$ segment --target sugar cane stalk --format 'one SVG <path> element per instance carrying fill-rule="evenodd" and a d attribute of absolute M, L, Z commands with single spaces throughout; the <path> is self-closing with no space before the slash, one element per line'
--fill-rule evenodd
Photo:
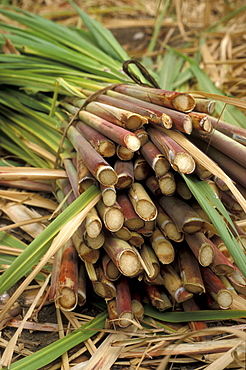
<path fill-rule="evenodd" d="M 140 142 L 136 135 L 128 130 L 125 129 L 99 117 L 86 111 L 80 111 L 79 115 L 80 119 L 90 126 L 118 144 L 124 146 L 130 150 L 134 152 L 140 148 Z"/>
<path fill-rule="evenodd" d="M 202 232 L 197 232 L 193 234 L 187 234 L 185 235 L 185 239 L 193 253 L 199 262 L 201 266 L 208 266 L 213 262 L 215 251 L 214 253 L 215 248 L 213 243 L 207 238 L 205 236 Z"/>
<path fill-rule="evenodd" d="M 71 126 L 68 130 L 67 134 L 70 140 L 75 148 L 77 152 L 79 152 L 82 159 L 86 166 L 97 180 L 104 185 L 109 185 L 111 186 L 116 184 L 117 180 L 117 175 L 113 169 L 104 159 L 88 142 L 78 131 L 75 127 Z"/>
<path fill-rule="evenodd" d="M 131 111 L 112 106 L 104 103 L 96 102 L 92 102 L 87 104 L 85 108 L 88 111 L 96 115 L 117 125 L 125 128 L 132 131 L 139 129 L 142 125 L 148 123 L 148 119 L 136 113 L 131 112 Z"/>
<path fill-rule="evenodd" d="M 130 230 L 137 230 L 143 227 L 144 225 L 144 220 L 143 220 L 137 215 L 129 198 L 126 194 L 122 193 L 117 196 L 117 201 L 119 204 L 124 213 L 124 225 Z"/>
<path fill-rule="evenodd" d="M 100 253 L 99 249 L 93 249 L 88 247 L 84 241 L 83 236 L 84 235 L 78 230 L 73 234 L 72 238 L 73 242 L 78 254 L 82 261 L 91 263 L 95 263 L 98 261 L 100 254 Z"/>
<path fill-rule="evenodd" d="M 121 327 L 126 327 L 130 325 L 131 324 L 134 317 L 133 316 L 131 301 L 131 297 L 129 285 L 129 281 L 126 277 L 122 277 L 116 284 L 116 300 L 118 319 L 118 325 Z"/>
<path fill-rule="evenodd" d="M 115 281 L 121 276 L 121 274 L 117 267 L 108 254 L 104 253 L 102 257 L 102 266 L 105 276 L 108 280 Z"/>
<path fill-rule="evenodd" d="M 134 156 L 134 152 L 130 150 L 124 146 L 118 144 L 116 147 L 116 154 L 118 158 L 122 161 L 130 161 Z"/>
<path fill-rule="evenodd" d="M 220 308 L 224 309 L 228 309 L 231 307 L 233 300 L 232 296 L 229 290 L 227 290 L 225 286 L 221 281 L 212 271 L 209 267 L 200 267 L 205 287 L 206 291 L 212 296 L 215 301 L 219 304 Z"/>
<path fill-rule="evenodd" d="M 66 244 L 66 245 L 63 251 L 61 263 L 60 268 L 60 272 L 58 284 L 58 289 L 56 301 L 56 305 L 62 309 L 68 311 L 72 311 L 76 307 L 78 300 L 78 277 L 77 252 L 71 240 Z"/>
<path fill-rule="evenodd" d="M 210 267 L 215 274 L 218 275 L 227 275 L 234 272 L 235 269 L 233 265 L 223 253 L 218 249 L 216 245 L 214 245 L 214 257 Z"/>
<path fill-rule="evenodd" d="M 163 279 L 165 288 L 167 289 L 170 295 L 174 298 L 176 302 L 181 303 L 193 297 L 193 294 L 185 289 L 180 278 L 174 269 L 171 265 L 162 265 L 161 270 L 161 275 Z"/>
<path fill-rule="evenodd" d="M 105 299 L 112 299 L 116 297 L 116 290 L 114 285 L 112 281 L 108 280 L 104 273 L 102 266 L 100 264 L 96 264 L 95 266 L 95 270 L 97 278 L 97 280 L 96 281 L 92 281 L 92 285 L 95 292 L 100 296 Z"/>
<path fill-rule="evenodd" d="M 244 128 L 236 126 L 227 122 L 223 121 L 212 116 L 210 116 L 210 119 L 214 128 L 219 131 L 232 138 L 240 143 L 244 145 L 246 145 L 246 131 Z"/>
<path fill-rule="evenodd" d="M 178 230 L 175 224 L 159 204 L 156 201 L 156 205 L 158 212 L 156 221 L 159 228 L 165 237 L 172 240 L 176 242 L 181 242 L 184 238 L 184 234 Z"/>
<path fill-rule="evenodd" d="M 116 201 L 116 191 L 114 186 L 109 186 L 100 184 L 100 188 L 102 196 L 103 203 L 107 206 L 112 206 Z"/>
<path fill-rule="evenodd" d="M 160 187 L 161 193 L 164 195 L 170 196 L 174 194 L 176 190 L 176 183 L 174 175 L 172 171 L 168 171 L 166 174 L 158 178 L 158 182 Z"/>
<path fill-rule="evenodd" d="M 137 85 L 119 85 L 114 89 L 121 93 L 129 95 L 137 98 L 141 100 L 145 100 L 158 105 L 170 107 L 170 108 L 185 112 L 190 111 L 194 108 L 195 104 L 195 100 L 191 95 L 159 89 L 154 88 L 150 88 Z"/>
<path fill-rule="evenodd" d="M 195 298 L 192 298 L 188 300 L 183 302 L 182 304 L 184 311 L 190 312 L 191 311 L 199 311 L 200 309 L 200 308 L 194 299 Z M 198 331 L 203 330 L 208 328 L 207 323 L 203 321 L 189 321 L 188 324 L 191 330 L 194 331 Z M 196 341 L 210 340 L 211 339 L 210 336 L 196 336 Z"/>
<path fill-rule="evenodd" d="M 118 238 L 122 239 L 126 241 L 129 241 L 130 240 L 132 236 L 131 232 L 127 227 L 123 225 L 120 229 L 113 233 L 111 234 L 114 236 Z"/>
<path fill-rule="evenodd" d="M 195 98 L 195 104 L 194 111 L 195 111 L 208 114 L 211 115 L 213 112 L 215 108 L 215 104 L 216 104 L 214 100 L 212 100 L 201 98 Z"/>
<path fill-rule="evenodd" d="M 145 289 L 148 296 L 150 300 L 152 305 L 158 309 L 159 311 L 163 311 L 168 309 L 172 307 L 172 305 L 165 293 L 161 293 L 159 288 L 157 285 L 153 285 L 145 284 Z"/>
<path fill-rule="evenodd" d="M 181 279 L 183 283 L 183 285 L 186 289 L 187 290 L 193 293 L 200 294 L 205 292 L 205 288 L 203 282 L 198 262 L 194 255 L 186 246 L 182 245 L 180 245 L 178 249 L 178 253 L 180 270 Z"/>
<path fill-rule="evenodd" d="M 140 181 L 144 180 L 149 177 L 152 173 L 152 170 L 150 166 L 146 160 L 140 155 L 138 155 L 134 162 L 134 177 L 136 181 Z"/>
<path fill-rule="evenodd" d="M 207 143 L 228 156 L 245 168 L 246 168 L 246 149 L 244 145 L 243 145 L 231 138 L 219 131 L 215 129 L 209 135 L 203 136 L 199 135 L 200 138 Z"/>
<path fill-rule="evenodd" d="M 111 231 L 114 232 L 118 231 L 123 225 L 124 221 L 124 214 L 122 208 L 117 202 L 113 204 L 115 205 L 110 206 L 106 206 L 101 198 L 100 201 L 97 203 L 96 208 L 106 228 Z"/>
<path fill-rule="evenodd" d="M 106 252 L 110 257 L 113 261 L 121 273 L 126 276 L 133 277 L 139 274 L 141 270 L 141 266 L 140 261 L 134 247 L 130 246 L 130 244 L 125 241 L 115 237 L 107 236 L 103 247 Z"/>
<path fill-rule="evenodd" d="M 102 229 L 102 222 L 99 216 L 95 207 L 93 207 L 88 213 L 85 219 L 85 229 L 89 237 L 94 238 L 98 236 Z"/>
<path fill-rule="evenodd" d="M 155 175 L 153 175 L 147 178 L 145 183 L 146 187 L 150 190 L 153 195 L 158 196 L 162 194 L 161 191 L 158 179 L 157 178 Z"/>
<path fill-rule="evenodd" d="M 157 210 L 153 202 L 147 193 L 142 184 L 136 182 L 134 183 L 133 183 L 128 192 L 129 197 L 132 204 L 135 210 L 139 217 L 143 219 L 144 221 L 148 221 L 155 220 L 157 215 Z"/>
<path fill-rule="evenodd" d="M 171 138 L 163 132 L 160 131 L 152 127 L 148 129 L 150 137 L 153 142 L 157 147 L 166 157 L 169 161 L 174 170 L 183 173 L 188 174 L 192 173 L 195 169 L 195 162 L 191 155 L 187 152 L 178 144 Z"/>
<path fill-rule="evenodd" d="M 83 306 L 86 302 L 86 271 L 84 263 L 81 260 L 79 264 L 78 283 L 78 304 L 79 306 Z"/>
<path fill-rule="evenodd" d="M 126 161 L 116 160 L 114 165 L 114 169 L 117 174 L 118 178 L 118 180 L 116 184 L 115 185 L 116 189 L 125 189 L 131 186 L 134 181 L 134 174 L 133 163 L 130 161 L 124 162 Z"/>
<path fill-rule="evenodd" d="M 174 196 L 163 196 L 158 199 L 159 204 L 172 220 L 175 224 L 179 232 L 192 233 L 198 232 L 202 229 L 203 225 L 203 219 L 184 201 L 173 195 Z"/>
<path fill-rule="evenodd" d="M 145 244 L 143 244 L 140 251 L 140 254 L 145 264 L 147 265 L 149 273 L 148 275 L 148 279 L 151 280 L 155 280 L 157 276 L 158 276 L 160 272 L 160 268 L 158 259 L 153 249 L 149 245 Z"/>
<path fill-rule="evenodd" d="M 81 194 L 88 189 L 91 185 L 96 184 L 96 180 L 94 176 L 90 173 L 89 169 L 87 168 L 80 155 L 79 152 L 77 152 L 75 160 L 73 161 L 77 171 L 77 184 L 79 193 Z"/>
<path fill-rule="evenodd" d="M 156 176 L 160 177 L 166 174 L 168 171 L 170 167 L 170 163 L 168 161 L 165 157 L 154 144 L 150 141 L 149 141 L 140 148 L 140 152 L 155 172 Z"/>
<path fill-rule="evenodd" d="M 116 150 L 114 142 L 110 140 L 99 132 L 82 121 L 77 121 L 76 123 L 76 127 L 78 130 L 95 149 L 101 156 L 106 157 L 111 157 L 115 154 L 115 150 Z"/>
<path fill-rule="evenodd" d="M 86 230 L 83 235 L 83 237 L 84 241 L 89 248 L 94 249 L 98 249 L 104 244 L 105 238 L 104 233 L 101 231 L 98 235 L 94 237 L 90 237 L 87 233 Z"/>
<path fill-rule="evenodd" d="M 150 241 L 153 249 L 159 260 L 162 264 L 169 264 L 174 261 L 175 254 L 174 249 L 171 243 L 168 239 L 166 239 L 162 233 L 159 228 L 156 227 L 153 232 L 153 234 L 150 238 Z"/>

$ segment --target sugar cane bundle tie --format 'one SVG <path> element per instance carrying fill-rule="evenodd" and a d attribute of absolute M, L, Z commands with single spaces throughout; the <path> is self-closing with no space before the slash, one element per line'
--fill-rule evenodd
<path fill-rule="evenodd" d="M 133 73 L 129 70 L 129 65 L 131 64 L 135 64 L 139 69 L 143 75 L 146 79 L 148 81 L 152 84 L 155 88 L 160 89 L 160 87 L 158 83 L 156 81 L 150 74 L 146 68 L 138 61 L 133 59 L 129 59 L 131 60 L 126 60 L 123 64 L 123 71 L 135 82 L 140 85 L 150 87 L 150 86 L 141 82 L 140 78 Z"/>

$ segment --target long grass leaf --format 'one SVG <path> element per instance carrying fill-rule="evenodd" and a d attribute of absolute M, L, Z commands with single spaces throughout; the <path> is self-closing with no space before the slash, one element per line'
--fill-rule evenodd
<path fill-rule="evenodd" d="M 7 233 L 3 231 L 0 231 L 0 240 L 1 244 L 7 246 L 20 249 L 20 250 L 24 250 L 27 246 L 27 244 L 26 244 L 17 238 L 12 235 Z"/>
<path fill-rule="evenodd" d="M 71 5 L 73 6 L 92 35 L 98 47 L 100 47 L 102 50 L 113 58 L 117 60 L 121 63 L 130 58 L 126 52 L 118 42 L 110 31 L 105 28 L 98 22 L 90 17 L 82 10 L 71 0 L 68 0 Z"/>
<path fill-rule="evenodd" d="M 246 310 L 205 310 L 185 312 L 166 312 L 162 313 L 153 307 L 145 304 L 144 307 L 145 315 L 149 316 L 162 321 L 176 323 L 194 321 L 213 321 L 222 320 L 237 319 L 245 317 L 246 313 Z"/>
<path fill-rule="evenodd" d="M 47 162 L 46 162 L 40 158 L 23 143 L 12 126 L 10 134 L 9 126 L 4 122 L 5 121 L 0 119 L 1 129 L 6 135 L 7 136 L 6 138 L 4 134 L 1 135 L 1 146 L 5 149 L 19 158 L 33 166 L 39 167 L 43 167 L 43 168 L 47 167 Z"/>
<path fill-rule="evenodd" d="M 164 56 L 159 64 L 161 65 L 159 70 L 158 73 L 158 83 L 160 87 L 166 90 L 173 91 L 174 87 L 174 84 L 180 75 L 180 71 L 184 63 L 183 59 L 179 57 L 171 51 L 168 51 Z"/>
<path fill-rule="evenodd" d="M 72 29 L 63 26 L 58 23 L 49 20 L 36 14 L 30 13 L 21 9 L 15 8 L 19 13 L 1 9 L 2 14 L 17 21 L 33 30 L 31 36 L 36 37 L 47 41 L 54 44 L 58 44 L 66 46 L 72 50 L 77 50 L 80 54 L 84 54 L 93 60 L 101 61 L 103 59 L 105 64 L 109 66 L 115 66 L 115 68 L 120 67 L 120 64 L 116 62 L 113 58 L 109 57 L 109 54 L 104 53 L 102 50 L 96 47 L 85 39 Z M 15 33 L 21 35 L 21 30 L 15 27 L 13 30 Z M 24 35 L 26 35 L 26 31 L 24 31 Z M 9 27 L 5 25 L 5 28 Z"/>
<path fill-rule="evenodd" d="M 159 14 L 157 18 L 152 37 L 148 46 L 147 52 L 151 52 L 154 51 L 158 38 L 159 33 L 162 25 L 163 19 L 164 19 L 168 8 L 170 4 L 170 0 L 166 0 L 163 5 L 163 7 Z M 161 1 L 160 1 L 159 4 L 163 2 Z M 159 12 L 159 9 L 158 10 Z"/>

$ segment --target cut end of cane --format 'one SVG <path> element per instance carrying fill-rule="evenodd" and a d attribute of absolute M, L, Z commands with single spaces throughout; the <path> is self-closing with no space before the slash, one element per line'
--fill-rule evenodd
<path fill-rule="evenodd" d="M 137 202 L 136 207 L 136 213 L 145 221 L 151 221 L 156 219 L 157 215 L 157 210 L 154 204 L 151 202 L 145 199 L 141 199 Z"/>
<path fill-rule="evenodd" d="M 116 200 L 116 192 L 114 188 L 110 188 L 110 187 L 102 190 L 102 195 L 103 203 L 107 206 L 113 206 L 115 204 Z"/>
<path fill-rule="evenodd" d="M 98 281 L 93 283 L 93 288 L 96 293 L 101 297 L 107 299 L 112 299 L 116 297 L 116 291 L 113 285 L 111 286 L 107 284 L 103 284 L 102 282 L 98 282 Z"/>
<path fill-rule="evenodd" d="M 154 164 L 154 170 L 156 174 L 157 177 L 159 177 L 163 176 L 169 171 L 170 165 L 166 158 L 164 157 L 158 157 Z"/>
<path fill-rule="evenodd" d="M 132 185 L 133 181 L 134 181 L 132 177 L 125 175 L 120 176 L 122 175 L 118 176 L 118 180 L 115 186 L 117 190 L 118 189 L 124 189 L 128 188 Z"/>
<path fill-rule="evenodd" d="M 231 306 L 233 302 L 233 298 L 231 293 L 226 289 L 222 289 L 218 292 L 217 297 L 217 301 L 220 307 L 220 308 L 225 309 L 229 309 Z"/>
<path fill-rule="evenodd" d="M 174 194 L 176 190 L 176 184 L 175 180 L 171 177 L 167 177 L 163 176 L 158 180 L 160 188 L 162 194 L 170 196 Z"/>
<path fill-rule="evenodd" d="M 118 260 L 118 267 L 122 274 L 126 276 L 133 277 L 137 275 L 141 269 L 141 267 L 139 259 L 135 253 L 131 250 L 126 250 L 122 252 Z"/>
<path fill-rule="evenodd" d="M 155 243 L 158 245 L 155 245 L 154 249 L 156 254 L 158 257 L 158 258 L 162 264 L 169 264 L 173 262 L 175 257 L 175 252 L 173 247 L 171 243 L 168 242 L 170 241 L 166 241 L 166 242 Z"/>
<path fill-rule="evenodd" d="M 130 151 L 135 152 L 138 150 L 139 150 L 141 144 L 140 141 L 136 135 L 133 134 L 129 135 L 131 134 L 127 135 L 126 140 L 125 138 L 126 146 Z"/>
<path fill-rule="evenodd" d="M 126 128 L 131 131 L 139 129 L 143 124 L 147 124 L 148 122 L 147 118 L 141 116 L 137 114 L 133 114 L 129 116 L 126 123 Z"/>
<path fill-rule="evenodd" d="M 134 133 L 138 138 L 140 141 L 141 148 L 148 140 L 148 134 L 144 129 L 140 128 L 140 129 L 135 131 Z"/>
<path fill-rule="evenodd" d="M 126 311 L 122 313 L 119 317 L 118 321 L 118 325 L 121 327 L 126 327 L 132 324 L 133 317 L 133 313 L 129 311 Z"/>
<path fill-rule="evenodd" d="M 136 217 L 126 220 L 125 221 L 125 226 L 131 230 L 138 230 L 144 227 L 144 220 L 138 217 Z"/>
<path fill-rule="evenodd" d="M 134 315 L 135 318 L 139 319 L 143 319 L 144 315 L 144 309 L 142 304 L 137 300 L 132 300 L 131 303 L 132 307 L 132 311 Z"/>
<path fill-rule="evenodd" d="M 101 166 L 97 172 L 97 178 L 100 183 L 105 186 L 112 186 L 116 184 L 118 180 L 118 178 L 117 174 L 113 169 L 113 168 L 106 166 Z"/>
<path fill-rule="evenodd" d="M 175 225 L 171 223 L 168 223 L 165 227 L 165 235 L 170 239 L 177 242 L 182 241 L 184 237 L 183 233 L 180 233 Z"/>
<path fill-rule="evenodd" d="M 155 307 L 161 312 L 169 308 L 171 307 L 169 306 L 167 306 L 165 302 L 164 303 L 162 299 L 159 300 L 157 299 L 153 300 L 151 302 L 154 307 Z"/>
<path fill-rule="evenodd" d="M 113 207 L 106 213 L 105 218 L 105 225 L 110 231 L 115 232 L 119 230 L 123 225 L 124 221 L 124 215 L 121 210 L 122 209 L 114 208 Z"/>
<path fill-rule="evenodd" d="M 96 237 L 90 237 L 89 235 L 85 235 L 84 237 L 87 244 L 89 248 L 95 249 L 99 249 L 104 243 L 105 239 L 104 235 L 101 231 Z"/>
<path fill-rule="evenodd" d="M 190 117 L 191 116 L 185 115 L 183 123 L 183 127 L 186 134 L 190 135 L 191 134 L 193 129 L 192 121 Z"/>
<path fill-rule="evenodd" d="M 213 129 L 212 123 L 211 122 L 209 118 L 209 117 L 206 116 L 202 118 L 200 122 L 200 127 L 201 125 L 202 130 L 208 133 L 210 133 Z"/>
<path fill-rule="evenodd" d="M 117 231 L 118 232 L 113 233 L 117 238 L 122 239 L 125 241 L 128 241 L 131 237 L 131 232 L 128 228 L 123 226 L 122 228 Z"/>
<path fill-rule="evenodd" d="M 173 124 L 172 120 L 170 116 L 164 113 L 162 113 L 161 117 L 161 121 L 163 125 L 166 129 L 171 129 L 173 125 Z"/>
<path fill-rule="evenodd" d="M 212 246 L 213 245 L 207 244 L 203 245 L 202 245 L 199 250 L 199 255 L 198 260 L 199 258 L 199 263 L 204 267 L 205 267 L 209 266 L 212 262 L 214 257 L 214 250 Z"/>
<path fill-rule="evenodd" d="M 94 238 L 98 236 L 101 231 L 102 227 L 102 225 L 100 221 L 96 220 L 95 220 L 89 224 L 87 228 L 87 232 L 89 237 Z"/>
<path fill-rule="evenodd" d="M 62 288 L 60 292 L 60 296 L 58 301 L 60 308 L 66 311 L 71 311 L 76 307 L 77 303 L 77 298 L 75 292 L 69 288 L 65 287 L 63 288 Z"/>
<path fill-rule="evenodd" d="M 122 161 L 127 161 L 132 159 L 134 155 L 134 152 L 123 146 L 118 145 L 116 149 L 116 153 L 119 159 L 124 160 Z"/>
<path fill-rule="evenodd" d="M 173 107 L 178 110 L 187 113 L 185 112 L 189 112 L 194 109 L 196 103 L 194 98 L 191 95 L 187 94 L 178 94 L 180 95 L 175 96 L 172 101 Z"/>
<path fill-rule="evenodd" d="M 98 148 L 98 152 L 104 157 L 111 157 L 115 155 L 115 150 L 116 152 L 115 145 L 113 142 L 105 141 L 101 141 Z"/>
<path fill-rule="evenodd" d="M 114 281 L 118 279 L 120 275 L 120 272 L 117 267 L 114 263 L 113 261 L 109 261 L 108 265 L 107 266 L 107 272 L 106 270 L 107 275 L 110 280 Z"/>
<path fill-rule="evenodd" d="M 98 261 L 100 254 L 100 253 L 99 249 L 92 249 L 88 247 L 87 246 L 85 243 L 81 243 L 80 247 L 78 249 L 77 248 L 80 259 L 84 262 L 87 262 L 93 264 L 94 264 Z"/>
<path fill-rule="evenodd" d="M 96 180 L 95 179 L 87 178 L 88 179 L 84 179 L 79 182 L 78 186 L 78 190 L 81 195 L 84 192 L 90 187 L 95 184 L 96 184 Z"/>
<path fill-rule="evenodd" d="M 187 153 L 181 152 L 176 155 L 174 159 L 173 165 L 172 165 L 175 170 L 185 174 L 191 174 L 195 169 L 196 165 L 194 159 Z"/>

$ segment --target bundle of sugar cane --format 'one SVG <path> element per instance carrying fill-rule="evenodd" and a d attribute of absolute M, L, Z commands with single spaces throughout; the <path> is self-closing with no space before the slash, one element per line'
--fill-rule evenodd
<path fill-rule="evenodd" d="M 72 241 L 85 265 L 87 274 L 92 282 L 93 289 L 99 293 L 99 278 L 101 295 L 108 299 L 115 297 L 109 293 L 110 285 L 106 288 L 102 288 L 102 280 L 98 276 L 98 268 L 94 269 L 93 264 L 100 260 L 100 248 L 104 248 L 118 276 L 122 274 L 129 277 L 139 276 L 152 286 L 160 273 L 162 277 L 161 284 L 178 303 L 190 298 L 194 292 L 205 292 L 205 287 L 195 261 L 191 258 L 187 258 L 191 265 L 188 271 L 192 275 L 187 282 L 187 263 L 183 263 L 185 254 L 191 250 L 200 265 L 205 266 L 219 275 L 233 273 L 234 269 L 230 262 L 205 235 L 208 228 L 207 221 L 196 212 L 195 207 L 191 207 L 185 198 L 176 191 L 176 172 L 181 174 L 194 172 L 197 158 L 186 151 L 182 146 L 169 136 L 170 131 L 163 132 L 161 127 L 145 122 L 145 128 L 150 138 L 142 145 L 134 130 L 130 131 L 119 125 L 120 120 L 114 118 L 118 108 L 114 106 L 114 115 L 101 118 L 101 113 L 96 111 L 96 105 L 93 113 L 85 114 L 84 110 L 79 111 L 79 120 L 75 120 L 73 126 L 67 128 L 67 136 L 74 149 L 70 159 L 64 157 L 63 162 L 68 178 L 67 185 L 73 193 L 73 199 L 86 189 L 81 186 L 81 159 L 85 174 L 89 171 L 91 178 L 101 186 L 103 191 L 113 189 L 113 201 L 108 203 L 103 196 L 96 206 L 72 237 Z M 113 145 L 120 145 L 133 153 L 132 159 L 127 161 L 120 159 L 114 151 L 108 156 L 109 151 L 101 152 L 106 139 Z M 160 267 L 156 270 L 156 266 L 169 264 L 174 261 L 175 255 L 180 256 L 180 277 L 173 272 L 171 284 L 167 278 L 167 271 Z M 146 177 L 138 181 L 134 175 L 134 158 L 138 159 L 139 150 L 150 171 L 142 171 Z M 172 176 L 170 178 L 174 184 L 174 191 L 168 192 L 168 183 L 160 184 L 169 172 Z M 187 252 L 172 245 L 172 241 L 184 243 L 184 234 Z M 155 178 L 160 192 L 153 191 L 149 178 Z M 77 112 L 71 104 L 71 96 L 68 103 L 61 103 L 70 112 Z M 59 182 L 65 197 L 69 192 L 63 183 Z M 147 93 L 157 91 L 152 88 L 141 88 Z M 62 302 L 61 288 L 58 289 L 59 302 Z M 181 136 L 180 140 L 186 143 L 188 139 Z M 244 202 L 237 206 L 243 210 Z M 60 287 L 64 277 L 61 272 Z M 139 99 L 138 106 L 145 102 Z M 163 96 L 171 94 L 162 91 Z M 104 113 L 108 106 L 104 103 Z M 66 310 L 66 303 L 61 307 Z M 155 110 L 162 109 L 156 105 Z M 231 306 L 230 298 L 227 308 Z M 223 179 L 228 182 L 225 174 Z M 91 129 L 90 136 L 87 128 Z M 207 169 L 213 171 L 209 165 Z M 2 170 L 2 177 L 6 171 Z"/>
<path fill-rule="evenodd" d="M 12 29 L 6 21 L 3 26 L 6 31 L 12 30 L 8 37 L 15 53 L 0 53 L 4 74 L 2 78 L 0 125 L 2 137 L 2 147 L 37 169 L 35 173 L 27 167 L 17 168 L 0 166 L 0 181 L 5 186 L 13 186 L 15 180 L 29 181 L 46 180 L 53 167 L 58 167 L 51 178 L 57 200 L 65 210 L 90 189 L 96 186 L 101 197 L 71 234 L 55 259 L 54 266 L 57 275 L 52 281 L 52 298 L 63 311 L 73 310 L 77 304 L 82 305 L 86 302 L 86 284 L 107 301 L 109 320 L 121 327 L 126 327 L 143 316 L 143 302 L 147 301 L 161 311 L 178 307 L 184 310 L 199 310 L 198 296 L 208 297 L 221 309 L 237 308 L 235 295 L 242 295 L 245 302 L 246 270 L 245 246 L 241 240 L 246 237 L 246 232 L 236 224 L 245 219 L 246 205 L 246 169 L 244 141 L 246 130 L 240 129 L 240 140 L 236 141 L 227 126 L 217 127 L 205 111 L 196 112 L 195 107 L 203 106 L 189 94 L 169 91 L 131 83 L 129 77 L 121 72 L 121 63 L 109 56 L 101 61 L 105 54 L 92 45 L 87 55 L 81 56 L 80 36 L 77 32 L 73 46 L 69 41 L 70 29 L 65 35 L 63 44 L 57 41 L 59 25 L 47 44 L 46 53 L 40 43 L 46 39 L 44 29 L 40 28 L 40 36 L 34 36 L 36 27 L 28 13 L 21 14 L 1 9 L 3 15 L 14 19 L 33 30 L 33 35 L 25 39 L 23 55 L 21 42 L 27 31 L 23 28 Z M 19 263 L 18 258 L 0 278 L 2 289 L 8 289 L 15 267 Z M 27 75 L 22 79 L 17 67 L 20 63 Z M 225 248 L 221 249 L 216 242 L 217 237 L 223 240 Z M 10 218 L 7 208 L 3 206 L 3 213 Z M 216 185 L 219 181 L 225 184 L 225 189 Z M 53 100 L 47 92 L 54 91 Z M 40 71 L 35 70 L 38 61 Z M 36 174 L 41 167 L 40 178 Z M 61 60 L 56 56 L 60 50 Z M 140 287 L 137 295 L 135 285 Z M 5 38 L 1 36 L 6 49 Z M 233 294 L 229 288 L 231 282 Z"/>

